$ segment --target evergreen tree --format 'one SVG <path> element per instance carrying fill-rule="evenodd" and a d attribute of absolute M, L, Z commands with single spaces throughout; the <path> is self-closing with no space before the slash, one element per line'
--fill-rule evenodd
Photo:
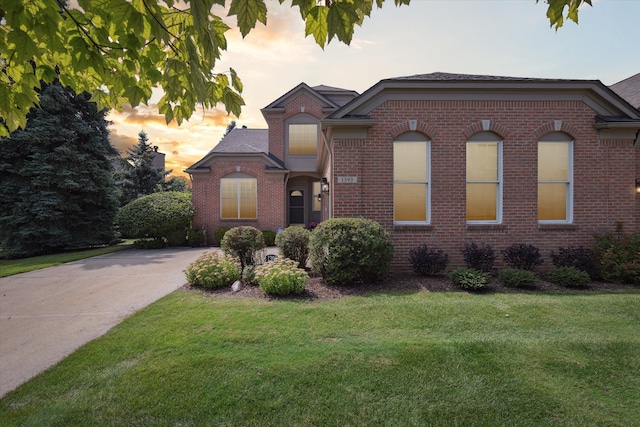
<path fill-rule="evenodd" d="M 89 102 L 90 94 L 84 93 L 77 95 L 69 88 L 63 88 L 57 81 L 52 84 L 43 86 L 40 95 L 40 107 L 31 109 L 27 117 L 26 128 L 12 132 L 10 139 L 0 139 L 0 222 L 0 243 L 10 256 L 18 257 L 108 243 L 113 237 L 113 222 L 117 207 L 112 178 L 112 160 L 116 152 L 110 144 L 108 138 L 106 110 L 98 111 L 95 103 Z"/>
<path fill-rule="evenodd" d="M 122 170 L 116 174 L 116 179 L 120 192 L 120 205 L 123 206 L 139 197 L 161 191 L 166 173 L 162 170 L 155 167 L 153 163 L 155 156 L 155 149 L 148 141 L 148 135 L 142 130 L 138 136 L 138 144 L 127 151 L 127 157 L 122 160 Z"/>

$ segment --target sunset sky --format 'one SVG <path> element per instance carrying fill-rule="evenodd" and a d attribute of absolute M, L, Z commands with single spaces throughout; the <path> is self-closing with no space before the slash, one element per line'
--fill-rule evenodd
<path fill-rule="evenodd" d="M 227 32 L 228 48 L 218 64 L 217 71 L 222 72 L 233 66 L 244 83 L 243 97 L 246 104 L 239 118 L 227 115 L 222 105 L 219 110 L 197 111 L 188 123 L 167 126 L 155 103 L 160 97 L 156 91 L 149 105 L 112 113 L 108 117 L 113 123 L 110 127 L 112 144 L 122 152 L 137 142 L 138 133 L 143 130 L 148 134 L 150 142 L 166 154 L 166 167 L 178 174 L 203 156 L 218 143 L 231 119 L 250 128 L 267 128 L 260 110 L 303 81 L 313 87 L 320 84 L 354 90 L 361 93 L 382 79 L 435 72 L 547 78 L 596 79 L 610 85 L 640 72 L 640 35 L 639 30 L 640 0 L 594 0 L 594 6 L 581 8 L 579 25 L 567 21 L 557 32 L 549 26 L 544 1 L 537 5 L 534 0 L 412 0 L 411 5 L 398 8 L 389 0 L 357 29 L 350 47 L 333 40 L 323 51 L 310 37 L 304 38 L 304 25 L 297 8 L 291 8 L 289 0 L 282 5 L 276 0 L 268 0 L 268 22 L 266 27 L 260 24 L 243 40 L 233 19 L 225 19 L 232 29 Z M 226 12 L 219 7 L 215 13 L 226 17 Z"/>

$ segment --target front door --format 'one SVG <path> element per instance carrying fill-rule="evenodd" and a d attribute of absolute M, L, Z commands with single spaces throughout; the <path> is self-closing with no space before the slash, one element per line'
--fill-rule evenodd
<path fill-rule="evenodd" d="M 304 200 L 304 192 L 301 190 L 291 190 L 289 193 L 289 221 L 290 225 L 305 225 Z"/>

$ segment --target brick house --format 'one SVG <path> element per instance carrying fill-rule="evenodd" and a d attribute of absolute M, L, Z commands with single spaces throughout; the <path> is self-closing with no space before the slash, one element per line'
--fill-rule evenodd
<path fill-rule="evenodd" d="M 274 230 L 293 224 L 307 225 L 332 217 L 366 217 L 377 221 L 388 231 L 395 248 L 394 269 L 408 270 L 408 251 L 422 243 L 436 246 L 448 252 L 452 266 L 463 265 L 460 250 L 465 242 L 488 243 L 497 251 L 513 243 L 534 243 L 546 257 L 560 246 L 591 246 L 594 233 L 612 231 L 621 222 L 626 232 L 640 232 L 640 73 L 608 88 L 598 81 L 518 78 L 435 73 L 383 80 L 361 94 L 349 90 L 300 84 L 261 110 L 269 129 L 234 129 L 202 159 L 186 170 L 191 175 L 197 226 L 205 226 L 210 239 L 215 228 L 245 225 Z"/>

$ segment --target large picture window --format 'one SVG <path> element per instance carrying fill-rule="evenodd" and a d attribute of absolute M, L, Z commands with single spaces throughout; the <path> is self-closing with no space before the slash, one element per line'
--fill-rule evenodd
<path fill-rule="evenodd" d="M 470 223 L 499 223 L 501 219 L 502 190 L 501 186 L 502 174 L 502 144 L 497 135 L 489 132 L 483 132 L 472 137 L 466 144 L 466 220 Z"/>
<path fill-rule="evenodd" d="M 318 128 L 317 124 L 289 124 L 289 154 L 296 155 L 317 155 Z"/>
<path fill-rule="evenodd" d="M 393 150 L 394 178 L 394 223 L 405 224 L 419 224 L 429 223 L 429 188 L 430 166 L 430 144 L 424 136 L 408 134 L 403 135 L 394 142 Z M 416 140 L 420 138 L 426 140 Z"/>
<path fill-rule="evenodd" d="M 221 208 L 221 219 L 255 219 L 257 216 L 257 180 L 252 177 L 225 177 L 220 180 Z"/>
<path fill-rule="evenodd" d="M 538 218 L 539 222 L 562 223 L 572 222 L 572 143 L 567 135 L 560 133 L 555 133 L 545 136 L 538 144 Z"/>

